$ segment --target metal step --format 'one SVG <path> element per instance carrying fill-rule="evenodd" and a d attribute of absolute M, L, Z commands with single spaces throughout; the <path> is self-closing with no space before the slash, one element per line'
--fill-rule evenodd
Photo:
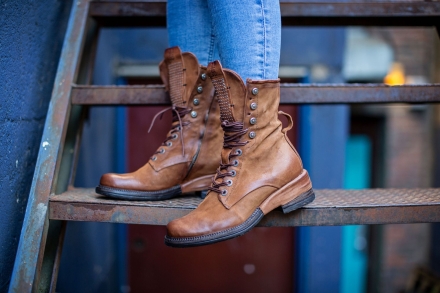
<path fill-rule="evenodd" d="M 440 102 L 440 84 L 414 85 L 390 86 L 378 84 L 281 84 L 281 104 L 324 104 L 347 103 L 425 103 Z M 83 105 L 115 105 L 170 104 L 169 98 L 165 92 L 163 85 L 133 86 L 92 86 L 74 85 L 72 92 L 72 104 Z"/>
<path fill-rule="evenodd" d="M 344 26 L 351 25 L 374 26 L 439 26 L 440 2 L 416 1 L 389 1 L 373 2 L 351 1 L 314 2 L 302 1 L 280 1 L 283 25 L 308 26 Z M 101 26 L 112 27 L 135 26 L 166 26 L 166 1 L 95 1 L 90 4 L 90 14 Z"/>
<path fill-rule="evenodd" d="M 376 189 L 354 190 L 315 190 L 316 200 L 303 208 L 285 215 L 280 211 L 275 210 L 265 217 L 259 225 L 268 227 L 273 226 L 285 227 L 292 226 L 313 226 L 369 224 L 419 223 L 440 222 L 440 189 Z M 173 219 L 184 216 L 197 206 L 201 201 L 200 197 L 192 196 L 163 201 L 150 202 L 113 200 L 96 194 L 93 189 L 74 188 L 64 193 L 50 196 L 49 213 L 49 218 L 53 220 L 82 221 L 89 221 L 156 225 L 165 225 Z"/>

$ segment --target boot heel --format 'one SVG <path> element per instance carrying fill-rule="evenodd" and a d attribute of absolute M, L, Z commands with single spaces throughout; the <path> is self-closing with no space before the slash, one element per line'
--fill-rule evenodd
<path fill-rule="evenodd" d="M 285 213 L 289 212 L 306 204 L 314 200 L 314 195 L 311 182 L 308 174 L 306 170 L 303 170 L 301 174 L 296 178 L 288 183 L 272 194 L 260 205 L 260 209 L 266 214 L 276 208 L 281 207 Z"/>
<path fill-rule="evenodd" d="M 315 195 L 313 191 L 313 189 L 310 189 L 293 200 L 281 206 L 281 208 L 284 214 L 290 213 L 292 211 L 300 208 L 314 201 L 315 197 Z"/>

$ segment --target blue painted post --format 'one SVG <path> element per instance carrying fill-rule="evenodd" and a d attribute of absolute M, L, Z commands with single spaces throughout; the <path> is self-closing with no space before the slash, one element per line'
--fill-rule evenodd
<path fill-rule="evenodd" d="M 339 105 L 337 106 L 301 106 L 300 111 L 299 151 L 302 157 L 305 168 L 309 171 L 314 188 L 342 188 L 345 162 L 345 147 L 348 133 L 349 107 Z M 340 287 L 341 241 L 342 227 L 302 227 L 297 229 L 297 239 L 296 292 L 302 293 L 329 292 L 338 292 Z M 281 54 L 282 64 L 302 65 L 310 68 L 311 74 L 309 78 L 314 82 L 339 83 L 343 81 L 340 75 L 344 58 L 345 38 L 345 30 L 341 28 L 315 28 L 283 28 L 283 48 Z M 325 70 L 312 70 L 319 67 Z"/>
<path fill-rule="evenodd" d="M 118 283 L 121 292 L 128 292 L 128 249 L 127 245 L 128 239 L 128 225 L 124 224 L 116 224 L 116 239 L 115 239 L 117 254 Z M 116 109 L 116 126 L 115 124 L 116 132 L 116 173 L 123 173 L 127 172 L 127 108 L 124 106 L 118 106 Z M 118 78 L 117 85 L 127 85 L 125 78 Z"/>
<path fill-rule="evenodd" d="M 340 105 L 336 106 L 302 106 L 300 112 L 300 151 L 305 168 L 309 171 L 314 188 L 342 188 L 344 176 L 345 156 L 345 149 L 348 133 L 349 110 L 348 106 Z M 341 244 L 342 227 L 302 227 L 298 229 L 297 272 L 297 292 L 302 293 L 314 292 L 329 293 L 339 292 L 340 288 Z"/>

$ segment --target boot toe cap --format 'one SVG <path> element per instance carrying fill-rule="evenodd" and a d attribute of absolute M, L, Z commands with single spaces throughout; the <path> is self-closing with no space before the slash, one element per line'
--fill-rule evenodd
<path fill-rule="evenodd" d="M 184 221 L 181 220 L 183 219 L 178 219 L 171 221 L 167 226 L 167 235 L 171 237 L 177 238 L 181 237 L 190 236 L 192 235 L 192 232 L 188 225 L 185 225 Z"/>
<path fill-rule="evenodd" d="M 144 186 L 137 180 L 128 174 L 107 173 L 107 174 L 102 175 L 101 179 L 100 180 L 100 185 L 103 186 L 117 188 L 122 189 L 137 190 L 141 190 Z"/>
<path fill-rule="evenodd" d="M 100 181 L 100 185 L 111 187 L 118 187 L 117 184 L 118 180 L 119 181 L 117 177 L 119 177 L 118 174 L 112 173 L 107 173 L 103 175 L 102 174 Z"/>

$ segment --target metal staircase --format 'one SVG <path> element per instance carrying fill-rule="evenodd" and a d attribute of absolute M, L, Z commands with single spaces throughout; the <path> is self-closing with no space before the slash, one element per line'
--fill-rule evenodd
<path fill-rule="evenodd" d="M 169 104 L 163 86 L 90 86 L 99 29 L 104 27 L 139 26 L 166 26 L 166 1 L 80 1 L 74 1 L 43 135 L 9 291 L 14 292 L 54 292 L 63 242 L 66 221 L 86 221 L 162 225 L 189 212 L 197 206 L 202 199 L 195 197 L 187 197 L 159 202 L 132 202 L 111 200 L 95 194 L 93 190 L 73 187 L 82 127 L 87 107 L 103 105 Z M 261 222 L 259 226 L 303 226 L 440 222 L 440 189 L 426 189 L 316 190 L 316 200 L 304 208 L 286 215 L 274 210 Z M 433 26 L 440 28 L 440 2 L 415 1 L 318 3 L 281 1 L 282 25 L 333 26 L 360 25 L 365 26 Z M 389 87 L 381 84 L 355 85 L 313 84 L 309 85 L 283 84 L 281 90 L 281 103 L 288 104 L 382 103 L 440 103 L 440 84 Z"/>

